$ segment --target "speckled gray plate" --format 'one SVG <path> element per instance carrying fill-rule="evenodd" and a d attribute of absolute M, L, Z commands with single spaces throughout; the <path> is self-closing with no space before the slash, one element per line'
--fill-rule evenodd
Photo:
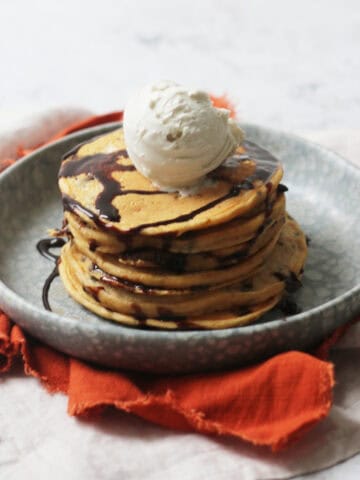
<path fill-rule="evenodd" d="M 151 372 L 190 372 L 214 369 L 251 363 L 289 349 L 308 350 L 360 311 L 360 227 L 359 216 L 360 194 L 360 171 L 333 153 L 291 135 L 277 132 L 256 126 L 244 125 L 248 138 L 260 144 L 278 156 L 285 166 L 285 182 L 290 189 L 287 195 L 289 212 L 297 219 L 311 240 L 308 260 L 303 281 L 304 286 L 294 297 L 304 312 L 286 319 L 279 311 L 270 312 L 260 324 L 220 331 L 191 331 L 169 332 L 146 331 L 124 327 L 101 319 L 85 310 L 68 297 L 59 279 L 54 280 L 49 299 L 55 313 L 44 310 L 41 299 L 42 285 L 54 265 L 39 255 L 35 247 L 38 240 L 45 237 L 47 228 L 60 226 L 62 215 L 60 196 L 57 187 L 57 173 L 61 155 L 77 143 L 115 128 L 119 124 L 109 124 L 77 133 L 39 150 L 20 161 L 0 176 L 0 305 L 21 327 L 46 343 L 66 353 L 104 365 Z"/>

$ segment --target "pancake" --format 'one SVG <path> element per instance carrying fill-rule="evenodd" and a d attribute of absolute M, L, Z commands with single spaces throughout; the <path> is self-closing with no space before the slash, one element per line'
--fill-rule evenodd
<path fill-rule="evenodd" d="M 60 266 L 60 274 L 66 278 L 75 278 L 82 287 L 83 295 L 89 295 L 104 307 L 111 311 L 127 315 L 135 315 L 140 313 L 144 318 L 162 318 L 165 312 L 167 317 L 186 317 L 187 321 L 192 321 L 192 318 L 222 310 L 224 306 L 232 311 L 241 307 L 250 307 L 262 304 L 276 297 L 280 298 L 288 283 L 299 284 L 301 274 L 307 251 L 306 240 L 299 227 L 294 220 L 288 219 L 282 231 L 273 253 L 269 256 L 261 271 L 246 281 L 240 282 L 227 287 L 203 290 L 199 289 L 187 291 L 173 291 L 168 288 L 161 290 L 128 283 L 119 278 L 111 277 L 98 269 L 93 269 L 90 261 L 77 250 L 73 242 L 69 243 L 64 249 Z M 69 293 L 74 296 L 70 289 Z M 65 285 L 70 283 L 65 281 Z"/>
<path fill-rule="evenodd" d="M 218 171 L 214 171 L 205 186 L 196 195 L 186 196 L 162 191 L 153 186 L 151 182 L 137 171 L 128 156 L 125 147 L 122 128 L 82 145 L 77 152 L 69 155 L 62 163 L 59 174 L 59 187 L 62 194 L 65 210 L 74 211 L 82 218 L 88 217 L 99 226 L 125 234 L 137 234 L 149 236 L 172 234 L 177 235 L 222 224 L 251 211 L 265 200 L 271 190 L 275 190 L 284 173 L 279 162 L 267 151 L 249 142 L 238 148 L 236 152 L 224 162 Z"/>

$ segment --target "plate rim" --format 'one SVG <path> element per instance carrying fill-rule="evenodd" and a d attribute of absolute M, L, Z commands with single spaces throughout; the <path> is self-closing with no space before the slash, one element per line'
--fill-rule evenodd
<path fill-rule="evenodd" d="M 151 341 L 155 338 L 166 341 L 169 337 L 181 340 L 197 337 L 222 337 L 236 333 L 241 336 L 268 330 L 276 330 L 285 323 L 283 318 L 276 319 L 268 322 L 234 327 L 216 330 L 188 330 L 184 331 L 140 329 L 106 320 L 98 316 L 100 325 L 89 325 L 77 318 L 48 311 L 38 307 L 22 297 L 7 286 L 0 277 L 0 298 L 5 303 L 5 307 L 17 305 L 32 316 L 37 316 L 47 323 L 55 321 L 62 324 L 70 324 L 90 333 L 96 328 L 106 335 L 135 336 L 143 340 Z M 0 174 L 0 184 L 26 163 L 31 162 L 33 158 L 52 147 L 61 144 L 66 140 L 75 139 L 85 134 L 100 133 L 104 130 L 109 131 L 121 127 L 122 121 L 110 122 L 80 130 L 55 141 L 46 144 L 20 159 Z M 269 135 L 284 135 L 291 140 L 314 147 L 325 154 L 330 154 L 334 162 L 351 171 L 360 178 L 360 167 L 359 167 L 337 153 L 315 142 L 303 138 L 299 135 L 287 131 L 279 130 L 253 123 L 237 122 L 244 130 L 251 129 L 260 130 Z M 286 324 L 302 322 L 348 301 L 355 295 L 360 292 L 360 282 L 340 295 L 317 306 L 292 316 L 286 317 Z"/>

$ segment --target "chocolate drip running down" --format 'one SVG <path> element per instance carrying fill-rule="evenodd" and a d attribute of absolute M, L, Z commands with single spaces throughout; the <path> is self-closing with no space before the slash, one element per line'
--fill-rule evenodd
<path fill-rule="evenodd" d="M 120 157 L 128 158 L 127 150 L 123 149 L 115 152 L 107 153 L 101 153 L 80 157 L 75 156 L 62 163 L 58 177 L 73 177 L 84 173 L 91 178 L 96 178 L 104 187 L 95 200 L 95 206 L 99 213 L 99 217 L 70 197 L 63 196 L 64 209 L 74 212 L 79 211 L 84 214 L 100 227 L 108 229 L 108 225 L 103 221 L 120 222 L 121 216 L 112 203 L 115 197 L 128 194 L 149 195 L 167 194 L 167 192 L 160 191 L 128 190 L 123 189 L 120 183 L 113 178 L 112 174 L 117 171 L 134 171 L 135 167 L 131 164 L 123 165 L 117 161 Z M 242 191 L 253 189 L 255 180 L 260 180 L 265 184 L 269 184 L 269 179 L 279 165 L 277 160 L 268 152 L 252 142 L 245 142 L 246 154 L 241 155 L 235 154 L 227 158 L 224 163 L 228 168 L 235 168 L 242 162 L 252 158 L 256 160 L 256 169 L 254 174 L 239 184 L 231 185 L 229 192 L 222 196 L 197 209 L 170 219 L 141 224 L 131 230 L 131 233 L 138 233 L 146 228 L 162 226 L 189 221 L 198 215 L 237 195 Z"/>
<path fill-rule="evenodd" d="M 64 178 L 78 176 L 76 175 L 85 174 L 91 178 L 95 178 L 102 184 L 103 189 L 96 198 L 95 205 L 96 209 L 100 212 L 100 218 L 109 221 L 118 222 L 121 218 L 118 211 L 111 203 L 116 196 L 132 194 L 146 195 L 163 194 L 167 192 L 154 191 L 132 190 L 123 190 L 120 183 L 113 178 L 112 173 L 119 171 L 135 171 L 135 165 L 124 165 L 116 161 L 121 157 L 128 158 L 127 150 L 120 150 L 115 152 L 104 154 L 101 153 L 82 157 L 76 157 L 67 161 L 62 164 L 59 172 L 59 176 Z M 82 207 L 84 213 L 89 216 L 90 211 Z M 93 213 L 90 218 L 94 220 Z"/>
<path fill-rule="evenodd" d="M 54 254 L 51 250 L 55 248 L 60 248 L 66 243 L 64 239 L 60 238 L 47 238 L 39 241 L 36 245 L 38 252 L 45 258 L 51 261 L 55 261 L 55 266 L 45 281 L 42 291 L 42 300 L 45 310 L 52 311 L 48 298 L 49 294 L 50 287 L 53 281 L 59 274 L 58 269 L 58 265 L 59 255 Z"/>
<path fill-rule="evenodd" d="M 36 247 L 38 251 L 43 257 L 48 259 L 49 260 L 53 260 L 57 261 L 59 257 L 59 256 L 51 252 L 52 249 L 57 248 L 61 248 L 65 243 L 65 241 L 61 238 L 47 238 L 40 240 L 36 245 Z"/>
<path fill-rule="evenodd" d="M 121 185 L 112 177 L 112 173 L 116 171 L 131 171 L 136 168 L 131 165 L 123 165 L 116 162 L 119 156 L 127 157 L 126 149 L 107 154 L 98 154 L 81 157 L 76 157 L 62 163 L 58 177 L 71 177 L 86 173 L 91 178 L 96 178 L 104 186 L 103 190 L 97 197 L 95 205 L 100 212 L 100 216 L 107 220 L 114 221 L 119 221 L 120 217 L 116 209 L 111 203 L 114 198 L 121 193 Z"/>
<path fill-rule="evenodd" d="M 278 160 L 267 150 L 254 143 L 249 141 L 245 141 L 244 144 L 248 157 L 256 161 L 256 169 L 254 174 L 247 179 L 252 181 L 256 179 L 262 181 L 265 185 L 269 180 L 270 176 L 271 176 L 275 169 L 279 164 Z"/>

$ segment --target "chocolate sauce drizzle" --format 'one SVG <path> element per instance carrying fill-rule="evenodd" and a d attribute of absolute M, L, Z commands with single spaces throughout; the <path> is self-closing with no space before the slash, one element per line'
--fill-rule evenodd
<path fill-rule="evenodd" d="M 277 192 L 280 193 L 284 193 L 288 191 L 288 187 L 285 185 L 281 183 L 277 186 Z"/>
<path fill-rule="evenodd" d="M 155 195 L 164 194 L 167 192 L 159 191 L 131 190 L 123 190 L 120 182 L 113 178 L 113 173 L 119 171 L 124 172 L 135 171 L 135 165 L 125 165 L 115 161 L 120 157 L 128 158 L 127 150 L 120 150 L 118 151 L 106 154 L 101 153 L 82 157 L 76 157 L 62 163 L 59 173 L 59 177 L 65 178 L 85 174 L 91 179 L 95 178 L 103 185 L 103 189 L 96 198 L 95 207 L 100 213 L 99 217 L 104 220 L 118 222 L 121 218 L 118 211 L 112 204 L 113 199 L 117 196 L 130 194 L 147 195 Z M 82 207 L 85 214 L 89 217 L 89 212 L 86 208 Z M 69 198 L 66 204 L 70 209 Z M 79 208 L 79 203 L 76 207 Z"/>
<path fill-rule="evenodd" d="M 98 243 L 94 240 L 93 239 L 89 241 L 89 249 L 91 252 L 95 252 L 98 247 Z"/>
<path fill-rule="evenodd" d="M 36 245 L 36 247 L 38 251 L 43 257 L 48 259 L 49 260 L 53 260 L 57 261 L 59 257 L 59 256 L 51 252 L 51 249 L 56 248 L 61 248 L 65 243 L 65 241 L 61 238 L 47 238 L 40 240 Z"/>
<path fill-rule="evenodd" d="M 94 298 L 95 301 L 99 302 L 99 295 L 100 291 L 104 290 L 104 287 L 98 286 L 99 287 L 88 286 L 84 286 L 83 288 L 84 292 L 90 295 Z"/>
<path fill-rule="evenodd" d="M 284 296 L 278 305 L 278 307 L 285 316 L 290 316 L 295 315 L 299 313 L 303 310 L 299 306 L 293 299 L 288 296 Z"/>
<path fill-rule="evenodd" d="M 255 173 L 248 179 L 252 181 L 256 179 L 260 180 L 265 183 L 266 183 L 271 175 L 274 171 L 275 166 L 279 165 L 278 160 L 268 151 L 255 143 L 249 141 L 245 141 L 244 146 L 248 155 L 250 159 L 256 160 L 256 169 Z"/>
<path fill-rule="evenodd" d="M 133 311 L 133 315 L 138 321 L 140 326 L 146 326 L 147 316 L 143 311 L 140 306 L 132 302 L 131 307 Z"/>
<path fill-rule="evenodd" d="M 55 266 L 45 281 L 42 291 L 42 300 L 45 310 L 52 311 L 49 301 L 49 293 L 50 287 L 54 279 L 59 275 L 58 268 L 59 255 L 54 254 L 51 250 L 54 248 L 61 248 L 65 244 L 65 240 L 61 238 L 46 238 L 39 241 L 36 245 L 38 252 L 45 258 L 51 261 L 55 261 Z"/>
<path fill-rule="evenodd" d="M 131 171 L 136 168 L 132 165 L 123 165 L 116 162 L 120 155 L 127 156 L 126 150 L 105 154 L 101 153 L 77 158 L 73 158 L 67 162 L 63 162 L 60 169 L 59 176 L 64 178 L 76 176 L 82 174 L 86 174 L 90 178 L 95 178 L 101 182 L 104 186 L 103 190 L 98 196 L 95 203 L 96 208 L 100 211 L 100 217 L 112 221 L 119 221 L 120 217 L 116 209 L 111 203 L 114 198 L 121 193 L 121 185 L 112 177 L 112 173 L 116 171 Z"/>
<path fill-rule="evenodd" d="M 288 293 L 294 293 L 303 286 L 301 281 L 294 272 L 290 271 L 288 275 L 286 275 L 280 272 L 274 272 L 274 276 L 285 283 L 285 288 Z"/>
<path fill-rule="evenodd" d="M 285 294 L 277 306 L 280 310 L 285 316 L 289 316 L 297 314 L 301 312 L 301 308 L 297 303 L 291 296 L 290 294 L 295 293 L 302 285 L 301 281 L 294 272 L 291 271 L 286 275 L 281 272 L 274 272 L 273 275 L 281 281 L 285 282 Z"/>

